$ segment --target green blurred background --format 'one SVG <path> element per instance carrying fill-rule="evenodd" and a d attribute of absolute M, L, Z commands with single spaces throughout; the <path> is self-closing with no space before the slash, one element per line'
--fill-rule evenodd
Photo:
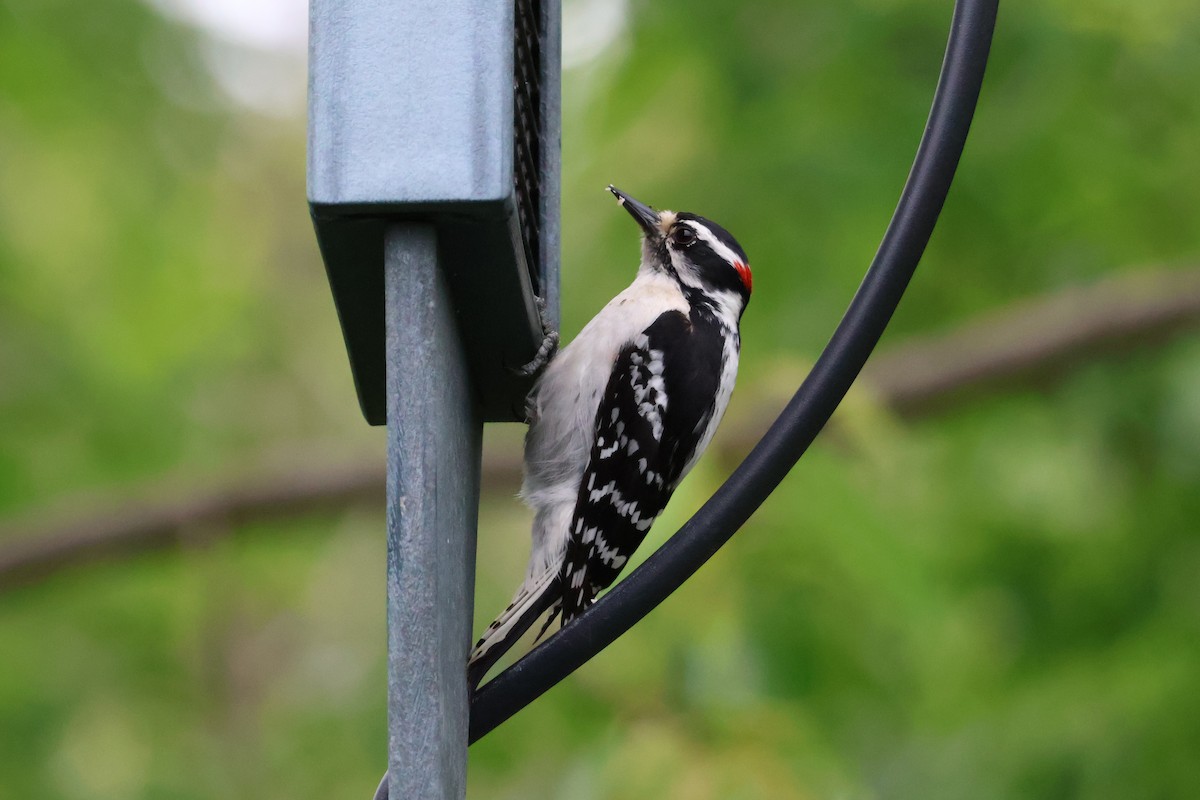
<path fill-rule="evenodd" d="M 884 389 L 858 388 L 811 451 L 734 541 L 684 588 L 613 647 L 470 751 L 471 798 L 1198 798 L 1200 783 L 1200 338 L 1175 325 L 1170 333 L 1059 359 L 1035 376 L 1004 377 L 962 397 L 901 410 Z M 0 557 L 29 541 L 116 527 L 143 508 L 304 475 L 312 481 L 383 463 L 382 432 L 362 423 L 304 200 L 304 3 L 300 0 L 0 0 Z M 602 189 L 611 181 L 654 205 L 700 211 L 735 231 L 754 264 L 756 294 L 744 320 L 743 372 L 721 435 L 653 531 L 648 546 L 660 544 L 719 484 L 819 351 L 853 293 L 887 223 L 922 129 L 948 28 L 950 0 L 566 0 L 563 327 L 568 338 L 634 274 L 637 232 Z M 0 798 L 368 798 L 385 762 L 384 538 L 381 500 L 370 493 L 309 511 L 182 518 L 170 547 L 123 553 L 0 584 Z M 957 327 L 1024 301 L 1121 277 L 1132 300 L 1141 281 L 1188 274 L 1200 253 L 1200 5 L 1178 0 L 1051 0 L 1003 7 L 980 108 L 947 209 L 880 354 L 925 335 L 953 341 Z M 528 523 L 511 466 L 522 432 L 514 424 L 489 430 L 478 571 L 477 628 L 503 606 L 523 570 Z"/>

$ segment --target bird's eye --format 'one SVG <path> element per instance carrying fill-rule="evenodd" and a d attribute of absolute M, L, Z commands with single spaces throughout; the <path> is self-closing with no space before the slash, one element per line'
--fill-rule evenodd
<path fill-rule="evenodd" d="M 694 230 L 690 226 L 682 225 L 675 229 L 672 237 L 675 243 L 682 246 L 687 246 L 694 242 L 697 238 Z"/>

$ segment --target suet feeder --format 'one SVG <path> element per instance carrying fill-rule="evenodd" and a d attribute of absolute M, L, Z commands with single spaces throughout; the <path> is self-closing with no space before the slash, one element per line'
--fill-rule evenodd
<path fill-rule="evenodd" d="M 559 45 L 557 3 L 543 0 L 405 0 L 312 0 L 310 20 L 310 89 L 308 155 L 308 199 L 343 332 L 362 412 L 372 425 L 385 423 L 384 240 L 387 227 L 398 222 L 430 223 L 436 231 L 439 267 L 448 283 L 477 398 L 485 421 L 521 421 L 530 379 L 517 377 L 512 370 L 532 360 L 544 337 L 536 298 L 541 297 L 551 324 L 557 322 L 559 235 Z"/>

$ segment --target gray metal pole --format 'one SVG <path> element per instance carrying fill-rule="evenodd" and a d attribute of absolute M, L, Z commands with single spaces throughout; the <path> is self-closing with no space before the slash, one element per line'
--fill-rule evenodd
<path fill-rule="evenodd" d="M 446 283 L 438 265 L 436 233 L 431 224 L 398 224 L 389 228 L 385 240 L 388 478 L 389 784 L 391 797 L 460 800 L 465 797 L 469 707 L 465 665 L 470 647 L 482 423 Z"/>

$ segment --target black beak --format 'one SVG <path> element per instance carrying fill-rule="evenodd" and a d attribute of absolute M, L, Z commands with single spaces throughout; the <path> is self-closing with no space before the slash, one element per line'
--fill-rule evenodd
<path fill-rule="evenodd" d="M 619 202 L 641 226 L 647 235 L 661 238 L 662 232 L 659 226 L 660 220 L 659 214 L 650 207 L 634 199 L 611 185 L 607 189 L 617 198 Z"/>

